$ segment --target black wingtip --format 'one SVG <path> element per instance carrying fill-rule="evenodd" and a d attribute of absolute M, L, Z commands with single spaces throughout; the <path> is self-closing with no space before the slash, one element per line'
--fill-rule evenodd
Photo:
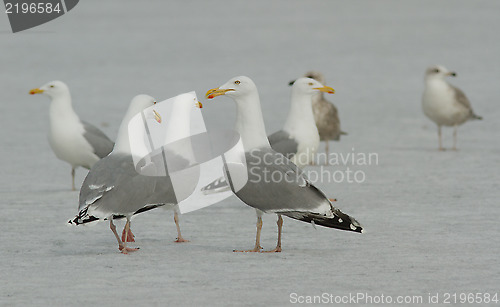
<path fill-rule="evenodd" d="M 99 218 L 92 216 L 87 216 L 83 218 L 79 216 L 77 216 L 73 219 L 68 221 L 68 224 L 77 226 L 79 225 L 88 223 L 93 222 L 99 220 Z"/>
<path fill-rule="evenodd" d="M 362 226 L 353 218 L 337 210 L 336 214 L 332 217 L 328 217 L 320 214 L 308 212 L 299 212 L 297 211 L 280 213 L 294 219 L 330 228 L 335 228 L 340 230 L 351 231 L 360 233 L 364 232 Z"/>
<path fill-rule="evenodd" d="M 100 219 L 96 217 L 91 215 L 86 214 L 88 213 L 88 207 L 85 207 L 80 211 L 78 215 L 76 215 L 73 219 L 68 221 L 69 224 L 79 226 L 77 225 L 84 224 L 99 220 Z"/>

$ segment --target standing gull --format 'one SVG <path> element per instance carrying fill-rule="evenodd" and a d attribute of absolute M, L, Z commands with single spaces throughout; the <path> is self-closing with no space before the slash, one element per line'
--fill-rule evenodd
<path fill-rule="evenodd" d="M 60 81 L 52 81 L 39 88 L 32 89 L 29 94 L 43 94 L 49 96 L 51 100 L 49 116 L 50 118 L 49 143 L 56 156 L 60 159 L 69 163 L 72 168 L 71 172 L 72 180 L 72 190 L 76 190 L 75 185 L 75 169 L 80 166 L 90 169 L 95 163 L 109 154 L 113 148 L 113 143 L 104 133 L 94 126 L 80 119 L 73 109 L 69 89 L 66 84 Z"/>
<path fill-rule="evenodd" d="M 140 112 L 156 103 L 154 99 L 147 95 L 139 95 L 134 97 L 120 126 L 116 143 L 112 152 L 106 157 L 96 163 L 84 180 L 80 193 L 78 215 L 68 223 L 77 225 L 106 219 L 110 220 L 110 228 L 117 239 L 121 253 L 127 253 L 138 249 L 126 247 L 128 231 L 130 224 L 130 219 L 133 214 L 145 211 L 160 206 L 154 203 L 157 199 L 152 199 L 165 189 L 169 189 L 168 177 L 145 176 L 138 173 L 135 167 L 130 147 L 128 125 L 131 119 Z M 125 237 L 122 241 L 118 235 L 113 221 L 113 217 L 126 217 L 127 221 L 125 225 Z M 175 195 L 169 199 L 162 198 L 162 205 L 168 203 L 175 203 Z"/>
<path fill-rule="evenodd" d="M 314 160 L 314 156 L 318 149 L 320 140 L 314 118 L 312 108 L 312 97 L 318 92 L 334 93 L 334 89 L 330 87 L 326 86 L 315 80 L 310 78 L 300 78 L 293 82 L 291 97 L 290 109 L 285 123 L 282 129 L 268 136 L 269 142 L 273 150 L 284 155 L 299 167 L 302 168 L 308 165 Z M 208 194 L 229 190 L 229 186 L 224 178 L 220 178 L 201 189 Z"/>
<path fill-rule="evenodd" d="M 320 138 L 318 134 L 318 130 L 316 126 L 312 108 L 312 97 L 317 93 L 325 93 L 334 94 L 333 88 L 325 86 L 316 80 L 309 78 L 299 78 L 294 83 L 292 87 L 291 102 L 290 110 L 285 123 L 283 129 L 272 134 L 268 138 L 272 149 L 284 155 L 299 167 L 303 168 L 311 163 L 319 146 Z"/>
<path fill-rule="evenodd" d="M 362 228 L 356 220 L 336 209 L 325 195 L 308 181 L 306 177 L 298 167 L 283 156 L 272 149 L 267 138 L 261 110 L 259 95 L 256 86 L 250 78 L 243 76 L 232 79 L 220 87 L 209 90 L 205 96 L 209 99 L 222 95 L 230 96 L 236 103 L 237 109 L 236 131 L 240 134 L 244 149 L 247 169 L 242 171 L 247 173 L 248 179 L 244 185 L 236 189 L 232 180 L 228 180 L 234 193 L 246 204 L 256 209 L 257 213 L 257 230 L 255 247 L 249 252 L 257 252 L 261 251 L 260 240 L 260 234 L 262 226 L 262 212 L 276 213 L 278 217 L 278 240 L 276 248 L 269 252 L 281 252 L 281 245 L 282 215 L 303 221 L 328 227 L 357 232 L 362 232 Z M 233 177 L 230 171 L 226 170 L 226 177 Z"/>
<path fill-rule="evenodd" d="M 334 104 L 324 98 L 324 94 L 321 92 L 314 94 L 312 101 L 313 112 L 316 124 L 321 141 L 325 141 L 325 149 L 327 157 L 326 162 L 328 165 L 329 161 L 328 157 L 329 153 L 329 141 L 339 141 L 341 135 L 346 135 L 347 133 L 341 130 L 340 122 L 337 109 Z M 325 79 L 322 73 L 315 71 L 309 71 L 305 76 L 316 80 L 325 85 Z"/>
<path fill-rule="evenodd" d="M 126 246 L 130 235 L 130 221 L 132 216 L 158 207 L 167 205 L 174 206 L 187 197 L 194 188 L 192 182 L 198 178 L 189 174 L 184 180 L 185 188 L 180 193 L 178 189 L 174 189 L 174 180 L 170 173 L 166 173 L 165 165 L 168 165 L 168 171 L 178 171 L 188 166 L 190 162 L 176 152 L 169 150 L 156 150 L 156 154 L 150 156 L 142 157 L 143 153 L 133 156 L 135 151 L 131 145 L 131 140 L 137 141 L 138 136 L 141 142 L 143 135 L 136 135 L 131 139 L 129 133 L 137 133 L 129 129 L 129 124 L 135 115 L 156 103 L 152 97 L 145 95 L 138 95 L 132 101 L 119 130 L 116 144 L 112 152 L 106 157 L 96 163 L 87 176 L 80 191 L 79 214 L 69 223 L 78 225 L 105 219 L 110 219 L 110 227 L 118 242 L 120 250 L 124 253 L 137 250 Z M 123 238 L 119 239 L 113 219 L 124 217 L 127 219 L 123 233 Z M 153 118 L 161 125 L 161 115 L 154 110 L 147 115 Z M 196 107 L 202 107 L 196 99 L 192 104 Z M 181 239 L 179 226 L 176 220 L 179 238 Z M 134 158 L 138 163 L 136 168 Z M 190 185 L 193 189 L 189 190 Z"/>
<path fill-rule="evenodd" d="M 145 171 L 147 171 L 148 166 L 151 171 L 148 171 L 158 175 L 156 171 L 163 162 L 163 153 L 165 153 L 165 157 L 169 170 L 176 174 L 171 176 L 172 181 L 168 182 L 163 190 L 159 189 L 150 200 L 151 203 L 161 203 L 165 200 L 171 199 L 172 190 L 169 184 L 170 182 L 176 190 L 176 197 L 178 202 L 186 198 L 193 192 L 199 177 L 198 168 L 194 167 L 190 168 L 195 162 L 194 154 L 190 142 L 186 142 L 190 135 L 190 126 L 191 122 L 190 113 L 193 107 L 202 109 L 202 104 L 197 100 L 196 96 L 190 93 L 186 93 L 173 98 L 172 107 L 166 122 L 159 120 L 160 124 L 158 129 L 165 129 L 165 137 L 159 145 L 167 145 L 167 151 L 163 151 L 156 150 L 157 154 L 153 156 L 155 166 L 147 165 Z M 179 208 L 177 204 L 174 206 L 163 206 L 164 209 L 173 209 L 174 213 L 174 220 L 177 231 L 176 243 L 190 242 L 182 237 L 179 222 Z M 127 238 L 129 242 L 134 242 L 134 236 L 130 229 L 123 229 L 122 236 L 122 242 Z M 174 144 L 173 148 L 168 147 L 169 144 Z M 156 119 L 160 115 L 155 113 Z"/>
<path fill-rule="evenodd" d="M 456 77 L 456 73 L 450 71 L 442 66 L 437 65 L 427 68 L 425 75 L 425 87 L 422 102 L 423 111 L 425 115 L 438 125 L 438 130 L 439 150 L 445 150 L 442 145 L 441 126 L 453 126 L 454 130 L 453 134 L 454 140 L 452 149 L 456 151 L 457 135 L 457 127 L 467 121 L 475 119 L 482 119 L 482 117 L 475 114 L 468 99 L 462 91 L 447 82 L 444 78 L 448 76 Z"/>

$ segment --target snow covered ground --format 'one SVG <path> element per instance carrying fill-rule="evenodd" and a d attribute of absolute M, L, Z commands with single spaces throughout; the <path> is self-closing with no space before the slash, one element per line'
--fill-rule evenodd
<path fill-rule="evenodd" d="M 6 15 L 0 13 L 0 154 L 1 160 L 0 195 L 0 306 L 134 305 L 151 306 L 201 305 L 222 306 L 285 305 L 325 293 L 338 297 L 362 294 L 370 296 L 417 296 L 427 306 L 430 293 L 443 304 L 447 294 L 474 293 L 500 293 L 500 206 L 500 119 L 499 1 L 245 1 L 161 1 L 85 0 L 63 17 L 31 30 L 12 35 Z M 268 133 L 281 128 L 288 110 L 289 81 L 312 69 L 323 71 L 336 94 L 327 97 L 339 107 L 343 129 L 349 133 L 333 146 L 337 153 L 377 153 L 379 162 L 371 165 L 341 165 L 326 167 L 326 171 L 360 170 L 366 176 L 363 183 L 320 182 L 316 184 L 330 196 L 338 198 L 337 206 L 363 223 L 366 233 L 358 234 L 317 227 L 285 218 L 282 254 L 239 254 L 231 250 L 254 247 L 255 212 L 233 197 L 221 203 L 180 217 L 183 235 L 192 242 L 176 245 L 172 212 L 158 210 L 136 217 L 133 226 L 140 252 L 126 256 L 119 254 L 114 237 L 104 222 L 93 227 L 69 227 L 65 222 L 77 212 L 78 193 L 70 191 L 70 166 L 56 159 L 47 142 L 48 98 L 28 95 L 29 90 L 56 78 L 65 81 L 72 91 L 74 107 L 81 117 L 101 127 L 113 139 L 130 100 L 136 94 L 147 93 L 161 100 L 195 89 L 202 100 L 204 117 L 208 127 L 227 128 L 234 124 L 234 105 L 226 98 L 204 101 L 204 91 L 222 84 L 235 75 L 249 75 L 259 87 Z M 459 74 L 451 82 L 465 91 L 483 121 L 470 122 L 459 128 L 458 151 L 438 152 L 436 127 L 422 114 L 420 103 L 425 68 L 431 64 L 442 64 Z M 262 242 L 265 249 L 274 248 L 276 237 L 275 215 L 265 215 Z M 451 148 L 451 129 L 445 129 L 444 144 Z M 76 183 L 81 184 L 87 172 L 79 168 Z M 321 171 L 320 165 L 307 170 Z"/>

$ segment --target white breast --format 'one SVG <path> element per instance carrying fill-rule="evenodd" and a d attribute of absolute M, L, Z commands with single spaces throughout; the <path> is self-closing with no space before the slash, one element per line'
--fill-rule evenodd
<path fill-rule="evenodd" d="M 66 112 L 62 116 L 58 111 L 51 108 L 50 117 L 49 143 L 56 156 L 60 159 L 70 163 L 73 167 L 82 166 L 90 169 L 100 158 L 94 154 L 93 149 L 83 136 L 84 132 L 84 128 L 77 116 Z"/>
<path fill-rule="evenodd" d="M 426 84 L 423 96 L 422 105 L 424 114 L 438 125 L 452 126 L 463 123 L 467 118 L 467 114 L 465 108 L 461 107 L 455 99 L 455 95 L 453 89 L 443 80 L 429 80 Z"/>

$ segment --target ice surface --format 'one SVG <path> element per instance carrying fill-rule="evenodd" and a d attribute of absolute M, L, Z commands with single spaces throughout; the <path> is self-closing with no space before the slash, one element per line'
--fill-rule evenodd
<path fill-rule="evenodd" d="M 2 159 L 0 183 L 0 305 L 37 306 L 98 305 L 125 306 L 228 305 L 287 305 L 292 292 L 302 295 L 365 293 L 372 295 L 422 295 L 426 301 L 429 293 L 462 292 L 498 292 L 500 283 L 500 170 L 500 86 L 499 1 L 250 1 L 85 1 L 62 17 L 31 30 L 12 34 L 5 14 L 0 14 L 0 155 Z M 147 92 L 159 101 L 194 89 L 201 95 L 238 74 L 252 77 L 260 90 L 268 133 L 281 129 L 286 116 L 290 92 L 288 82 L 311 69 L 321 70 L 337 94 L 327 97 L 338 106 L 343 130 L 350 133 L 332 146 L 336 152 L 378 153 L 379 165 L 348 167 L 365 172 L 365 183 L 317 183 L 328 196 L 337 198 L 336 205 L 362 223 L 367 233 L 358 234 L 317 227 L 289 219 L 284 222 L 283 252 L 279 254 L 239 254 L 231 250 L 254 247 L 255 212 L 232 197 L 223 203 L 181 216 L 183 235 L 192 242 L 176 245 L 172 213 L 158 209 L 138 216 L 132 223 L 140 251 L 127 256 L 120 255 L 107 223 L 89 227 L 66 227 L 66 221 L 77 213 L 78 193 L 70 191 L 70 166 L 56 159 L 47 142 L 48 98 L 28 95 L 28 90 L 55 79 L 64 80 L 70 88 L 76 113 L 114 138 L 129 102 L 134 95 Z M 424 69 L 431 64 L 441 64 L 459 73 L 452 81 L 467 94 L 476 113 L 485 117 L 483 121 L 466 123 L 458 132 L 458 151 L 437 152 L 437 129 L 420 111 Z M 208 101 L 202 99 L 204 118 L 208 128 L 232 128 L 235 108 L 229 99 L 223 97 Z M 265 215 L 262 242 L 265 249 L 274 248 L 276 238 L 275 215 Z M 451 129 L 444 129 L 444 145 L 452 147 Z M 77 169 L 77 184 L 81 184 L 87 171 Z M 330 171 L 347 169 L 342 165 L 325 168 Z"/>

